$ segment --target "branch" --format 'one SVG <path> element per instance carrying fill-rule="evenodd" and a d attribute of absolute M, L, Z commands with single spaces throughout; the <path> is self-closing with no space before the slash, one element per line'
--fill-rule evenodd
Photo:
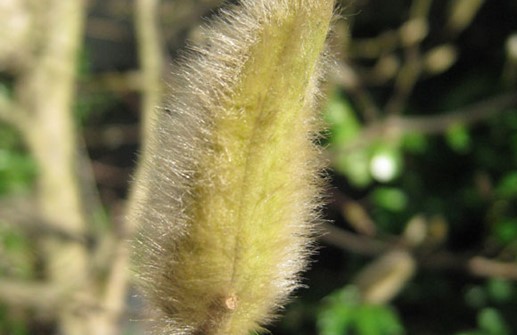
<path fill-rule="evenodd" d="M 498 278 L 503 278 L 513 280 L 517 280 L 517 264 L 514 262 L 503 262 L 476 255 L 457 255 L 446 251 L 442 251 L 416 258 L 419 266 L 432 269 L 445 270 L 452 270 L 466 272 L 473 276 L 479 277 Z M 320 240 L 328 244 L 339 248 L 346 251 L 366 256 L 378 256 L 402 249 L 407 249 L 402 242 L 388 242 L 347 232 L 330 224 L 323 224 L 323 233 Z"/>
<path fill-rule="evenodd" d="M 373 238 L 350 233 L 331 224 L 325 223 L 321 227 L 323 232 L 320 238 L 321 241 L 339 248 L 358 254 L 371 256 L 380 254 L 394 248 L 387 243 Z"/>
<path fill-rule="evenodd" d="M 428 135 L 442 134 L 449 130 L 452 126 L 460 124 L 466 126 L 470 126 L 483 121 L 507 111 L 511 108 L 517 106 L 517 92 L 509 92 L 463 108 L 443 114 L 437 113 L 439 115 L 427 116 L 403 116 L 393 115 L 380 122 L 367 127 L 352 141 L 347 145 L 337 150 L 341 153 L 344 153 L 363 148 L 380 139 L 397 139 L 407 134 L 416 133 Z"/>
<path fill-rule="evenodd" d="M 163 53 L 157 24 L 158 20 L 159 0 L 137 0 L 134 7 L 136 19 L 136 23 L 139 46 L 139 53 L 142 70 L 142 96 L 141 113 L 143 140 L 143 157 L 147 155 L 148 142 L 153 126 L 155 110 L 160 103 L 161 97 L 161 76 L 163 65 Z M 126 220 L 123 233 L 123 238 L 119 240 L 115 247 L 113 260 L 110 267 L 110 272 L 107 278 L 106 287 L 102 302 L 105 310 L 103 321 L 98 324 L 97 333 L 106 334 L 112 334 L 116 332 L 117 322 L 124 310 L 124 305 L 128 284 L 129 247 L 126 238 L 132 234 L 134 227 Z M 137 201 L 145 195 L 133 189 L 130 196 L 130 203 Z M 142 179 L 143 171 L 139 168 L 136 173 L 136 180 Z"/>
<path fill-rule="evenodd" d="M 429 117 L 407 117 L 390 120 L 391 126 L 398 128 L 404 133 L 417 132 L 424 134 L 437 134 L 445 132 L 452 126 L 459 124 L 464 125 L 472 125 L 495 116 L 507 110 L 508 108 L 517 106 L 517 92 L 510 92 L 475 104 L 446 114 Z"/>
<path fill-rule="evenodd" d="M 493 277 L 509 279 L 513 280 L 517 280 L 517 264 L 514 262 L 502 262 L 482 257 L 472 257 L 468 262 L 468 268 L 471 273 L 477 276 L 484 277 Z"/>
<path fill-rule="evenodd" d="M 40 238 L 45 237 L 52 237 L 63 241 L 80 243 L 86 245 L 90 239 L 87 235 L 78 233 L 65 227 L 61 226 L 45 220 L 39 212 L 34 199 L 21 197 L 18 198 L 14 197 L 0 200 L 0 222 L 9 226 L 10 229 L 15 229 L 20 230 L 25 234 L 29 236 L 34 236 Z"/>
<path fill-rule="evenodd" d="M 368 90 L 366 90 L 362 81 L 362 76 L 356 73 L 355 67 L 351 66 L 344 62 L 340 62 L 335 65 L 331 73 L 335 82 L 344 87 L 358 106 L 358 110 L 362 112 L 365 120 L 368 123 L 373 123 L 379 119 L 380 112 Z"/>
<path fill-rule="evenodd" d="M 141 94 L 141 126 L 140 130 L 141 134 L 141 154 L 140 161 L 146 161 L 149 155 L 152 132 L 155 128 L 156 112 L 157 107 L 161 104 L 162 94 L 161 75 L 163 68 L 164 59 L 159 30 L 157 24 L 158 20 L 159 0 L 139 0 L 135 2 L 135 10 L 137 31 L 139 46 L 139 55 L 140 59 L 143 84 Z M 133 204 L 140 203 L 147 196 L 145 191 L 139 188 L 132 187 L 130 191 L 128 204 L 128 208 L 134 208 Z M 142 167 L 142 164 L 138 164 L 135 174 L 135 182 L 137 183 L 144 179 L 146 173 Z M 136 228 L 131 226 L 131 222 L 126 220 L 126 228 L 131 231 Z"/>
<path fill-rule="evenodd" d="M 56 306 L 60 306 L 67 294 L 64 289 L 47 283 L 31 282 L 21 282 L 18 280 L 0 279 L 0 301 L 10 306 L 29 307 L 35 308 L 41 311 L 52 312 L 56 312 Z"/>

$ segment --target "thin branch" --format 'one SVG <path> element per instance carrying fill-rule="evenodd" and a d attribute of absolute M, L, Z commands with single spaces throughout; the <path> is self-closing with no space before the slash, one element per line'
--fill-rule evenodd
<path fill-rule="evenodd" d="M 358 201 L 348 197 L 339 191 L 335 190 L 332 195 L 333 200 L 331 204 L 343 217 L 354 230 L 359 233 L 364 235 L 371 236 L 375 235 L 377 230 L 374 222 L 365 209 Z"/>
<path fill-rule="evenodd" d="M 155 109 L 160 103 L 162 94 L 161 89 L 161 77 L 163 66 L 163 53 L 159 34 L 158 21 L 159 0 L 137 0 L 134 7 L 139 47 L 139 53 L 142 70 L 142 103 L 141 107 L 142 119 L 143 156 L 147 155 L 148 139 L 150 138 L 153 127 Z M 128 284 L 129 274 L 128 270 L 129 258 L 129 249 L 127 237 L 131 235 L 134 229 L 126 220 L 122 236 L 116 244 L 103 298 L 103 307 L 105 311 L 102 322 L 98 323 L 97 334 L 113 334 L 119 331 L 116 326 L 124 310 L 124 305 Z M 137 200 L 145 195 L 137 193 L 133 190 L 130 196 L 130 203 Z M 138 179 L 142 178 L 142 170 L 138 169 L 136 173 Z"/>
<path fill-rule="evenodd" d="M 401 113 L 410 95 L 418 81 L 422 73 L 423 68 L 420 47 L 422 42 L 428 33 L 428 17 L 432 0 L 414 0 L 410 10 L 410 15 L 407 21 L 400 27 L 399 32 L 401 43 L 404 48 L 404 61 L 395 79 L 394 92 L 392 96 L 386 105 L 385 109 L 387 115 L 397 115 Z"/>
<path fill-rule="evenodd" d="M 90 238 L 84 234 L 79 234 L 75 231 L 69 230 L 65 227 L 54 224 L 45 220 L 39 212 L 34 199 L 21 197 L 19 198 L 8 198 L 0 200 L 0 221 L 11 228 L 20 230 L 27 235 L 42 238 L 50 237 L 69 242 L 76 242 L 86 245 Z"/>
<path fill-rule="evenodd" d="M 393 248 L 388 243 L 372 238 L 351 233 L 350 233 L 331 224 L 325 223 L 321 227 L 323 232 L 319 239 L 326 243 L 351 252 L 363 255 L 367 255 L 371 256 L 380 254 Z"/>
<path fill-rule="evenodd" d="M 160 0 L 139 0 L 135 2 L 135 10 L 138 40 L 139 44 L 139 54 L 142 71 L 142 79 L 144 83 L 142 92 L 141 115 L 141 154 L 140 161 L 145 161 L 150 153 L 150 141 L 154 127 L 155 118 L 157 107 L 161 104 L 162 96 L 162 71 L 164 67 L 164 60 L 159 27 L 157 26 Z M 128 208 L 134 208 L 133 204 L 140 203 L 146 196 L 145 192 L 141 189 L 133 187 L 130 191 L 128 203 Z M 139 163 L 135 172 L 135 179 L 136 183 L 145 178 L 145 171 Z M 127 219 L 126 223 L 128 232 L 131 232 L 136 227 L 129 227 L 130 223 Z"/>
<path fill-rule="evenodd" d="M 482 277 L 491 277 L 502 278 L 506 279 L 517 280 L 517 264 L 514 262 L 502 262 L 482 257 L 474 257 L 468 261 L 468 268 L 472 274 Z"/>
<path fill-rule="evenodd" d="M 355 73 L 354 67 L 351 66 L 343 62 L 341 62 L 335 66 L 332 72 L 334 81 L 343 87 L 351 96 L 358 106 L 358 110 L 363 113 L 364 118 L 367 123 L 373 123 L 379 119 L 380 111 L 370 94 L 365 88 L 360 76 Z"/>
<path fill-rule="evenodd" d="M 101 74 L 93 75 L 80 83 L 80 90 L 88 94 L 103 92 L 126 93 L 140 91 L 145 85 L 141 71 L 137 70 L 129 70 L 124 72 L 106 72 Z"/>
<path fill-rule="evenodd" d="M 460 124 L 465 126 L 472 125 L 481 121 L 488 119 L 508 110 L 508 108 L 517 106 L 517 92 L 513 92 L 504 94 L 449 113 L 430 117 L 407 117 L 390 120 L 391 125 L 401 129 L 404 133 L 415 132 L 423 134 L 438 134 L 446 132 L 452 126 Z"/>
<path fill-rule="evenodd" d="M 503 278 L 511 280 L 517 280 L 517 263 L 513 262 L 503 262 L 476 255 L 458 255 L 445 251 L 418 256 L 416 257 L 419 266 L 427 268 L 442 270 L 450 270 L 466 272 L 473 276 L 479 277 L 496 278 Z M 330 245 L 337 247 L 346 251 L 366 256 L 376 256 L 404 248 L 404 243 L 391 242 L 391 243 L 368 237 L 347 232 L 330 224 L 322 225 L 323 233 L 319 240 Z"/>
<path fill-rule="evenodd" d="M 458 125 L 470 126 L 483 121 L 500 114 L 511 110 L 510 108 L 517 106 L 517 92 L 510 92 L 489 99 L 457 110 L 431 116 L 401 116 L 395 115 L 387 118 L 382 122 L 377 123 L 365 128 L 356 138 L 345 146 L 337 150 L 341 153 L 350 152 L 367 146 L 376 141 L 381 140 L 397 139 L 407 134 L 416 133 L 426 135 L 433 135 L 445 133 L 453 126 Z"/>
<path fill-rule="evenodd" d="M 55 307 L 60 306 L 60 302 L 65 298 L 68 293 L 62 288 L 47 283 L 33 282 L 22 282 L 19 280 L 0 279 L 0 301 L 5 304 L 12 306 L 28 307 L 35 308 L 41 311 L 54 312 L 56 311 Z"/>
<path fill-rule="evenodd" d="M 88 148 L 111 148 L 109 149 L 117 148 L 123 145 L 133 145 L 138 143 L 140 136 L 138 127 L 135 125 L 127 125 L 119 124 L 117 125 L 98 126 L 94 128 L 86 128 L 84 131 L 84 139 Z"/>
<path fill-rule="evenodd" d="M 142 69 L 142 77 L 143 83 L 142 90 L 142 118 L 142 129 L 144 145 L 146 145 L 145 141 L 149 138 L 155 111 L 160 104 L 162 95 L 162 70 L 164 67 L 164 52 L 162 46 L 158 23 L 159 0 L 139 0 L 135 2 L 135 10 L 138 40 L 139 46 L 138 50 Z"/>
<path fill-rule="evenodd" d="M 394 92 L 392 96 L 385 106 L 386 115 L 397 115 L 401 114 L 404 107 L 422 72 L 422 59 L 418 45 L 412 45 L 404 50 L 404 55 L 405 59 L 395 79 Z"/>

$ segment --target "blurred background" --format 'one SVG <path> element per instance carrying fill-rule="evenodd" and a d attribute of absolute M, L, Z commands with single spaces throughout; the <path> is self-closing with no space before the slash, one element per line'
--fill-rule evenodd
<path fill-rule="evenodd" d="M 328 126 L 321 144 L 329 161 L 327 198 L 319 250 L 305 276 L 304 285 L 270 331 L 278 335 L 394 335 L 398 334 L 505 335 L 517 334 L 517 64 L 517 0 L 343 0 L 339 10 L 342 16 L 335 24 L 329 48 L 335 56 L 324 89 L 328 96 L 322 112 Z M 144 146 L 149 117 L 166 89 L 166 80 L 186 42 L 201 40 L 200 28 L 224 2 L 216 0 L 0 0 L 0 334 L 19 335 L 141 334 L 147 325 L 144 307 L 133 287 L 126 244 L 135 229 L 123 221 L 125 204 L 131 197 L 130 180 L 137 173 L 138 149 Z"/>

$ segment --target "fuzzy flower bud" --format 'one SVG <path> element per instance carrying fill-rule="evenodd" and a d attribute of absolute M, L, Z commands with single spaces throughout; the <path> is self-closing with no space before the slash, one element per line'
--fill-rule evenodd
<path fill-rule="evenodd" d="M 146 196 L 131 210 L 130 217 L 142 228 L 136 247 L 138 271 L 146 298 L 157 313 L 157 332 L 165 334 L 204 335 L 245 335 L 258 330 L 273 317 L 299 282 L 298 274 L 304 268 L 311 243 L 312 228 L 318 216 L 321 161 L 314 140 L 320 132 L 316 100 L 326 39 L 333 13 L 334 0 L 242 0 L 239 4 L 224 10 L 205 31 L 207 45 L 192 47 L 178 66 L 167 108 L 159 114 L 150 147 L 149 161 L 144 162 L 144 177 L 137 185 Z"/>

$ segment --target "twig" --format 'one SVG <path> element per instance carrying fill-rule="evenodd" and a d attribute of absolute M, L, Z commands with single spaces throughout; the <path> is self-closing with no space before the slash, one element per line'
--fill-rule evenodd
<path fill-rule="evenodd" d="M 422 59 L 420 49 L 420 45 L 422 41 L 427 35 L 428 29 L 427 16 L 428 16 L 432 0 L 418 0 L 413 2 L 410 12 L 410 17 L 399 30 L 401 42 L 404 47 L 404 56 L 405 60 L 395 79 L 394 92 L 392 96 L 386 105 L 385 109 L 387 115 L 396 115 L 401 114 L 402 110 L 405 105 L 407 100 L 421 75 L 422 71 Z"/>
<path fill-rule="evenodd" d="M 354 68 L 343 62 L 335 65 L 335 67 L 332 72 L 335 80 L 338 83 L 350 94 L 358 106 L 359 111 L 363 113 L 364 118 L 367 123 L 373 123 L 379 119 L 380 113 L 379 109 L 368 91 L 364 87 L 359 75 L 356 74 Z"/>
<path fill-rule="evenodd" d="M 81 91 L 88 93 L 106 92 L 107 91 L 117 93 L 125 93 L 138 91 L 142 89 L 144 85 L 141 72 L 137 70 L 129 70 L 131 71 L 119 72 L 108 72 L 92 76 L 80 83 L 80 87 Z"/>
<path fill-rule="evenodd" d="M 158 16 L 159 0 L 137 0 L 135 4 L 137 31 L 139 42 L 139 52 L 142 71 L 142 76 L 144 83 L 142 92 L 141 117 L 141 126 L 140 131 L 142 135 L 140 161 L 145 161 L 149 153 L 152 131 L 155 127 L 154 126 L 156 110 L 161 103 L 162 95 L 161 74 L 164 67 L 164 58 L 158 26 L 156 25 Z M 140 203 L 146 196 L 145 192 L 141 189 L 133 187 L 130 191 L 128 204 L 128 208 L 134 208 L 133 204 Z M 139 163 L 135 173 L 135 181 L 137 182 L 145 178 L 145 172 Z M 133 231 L 135 227 L 127 227 L 129 232 Z M 129 221 L 125 223 L 129 226 Z"/>
<path fill-rule="evenodd" d="M 67 294 L 64 289 L 47 283 L 33 282 L 21 282 L 18 280 L 0 279 L 0 301 L 5 304 L 12 306 L 30 307 L 35 308 L 41 311 L 55 311 L 55 307 L 62 305 L 58 302 L 61 302 Z"/>
<path fill-rule="evenodd" d="M 422 255 L 416 258 L 419 266 L 433 269 L 462 271 L 477 277 L 502 278 L 513 280 L 517 280 L 517 264 L 513 262 L 503 262 L 476 255 L 457 255 L 446 251 L 442 251 L 431 254 Z M 390 243 L 373 238 L 350 233 L 343 230 L 330 224 L 322 225 L 323 233 L 320 240 L 326 243 L 347 251 L 367 256 L 376 256 L 392 251 L 399 250 L 405 248 L 403 243 Z"/>
<path fill-rule="evenodd" d="M 88 128 L 84 130 L 84 139 L 88 148 L 93 148 L 106 147 L 111 149 L 130 144 L 133 145 L 138 143 L 140 138 L 138 128 L 136 125 L 127 125 L 120 124 L 116 125 L 101 126 L 94 128 Z"/>
<path fill-rule="evenodd" d="M 437 134 L 445 132 L 452 126 L 459 124 L 464 125 L 471 125 L 490 118 L 499 114 L 505 111 L 510 107 L 517 106 L 517 92 L 510 92 L 475 104 L 446 114 L 429 117 L 407 117 L 390 120 L 391 124 L 405 132 L 403 133 L 418 132 L 422 134 Z"/>
<path fill-rule="evenodd" d="M 403 108 L 410 94 L 417 82 L 422 72 L 422 62 L 419 47 L 415 45 L 407 48 L 404 53 L 405 57 L 405 60 L 395 79 L 395 83 L 394 92 L 392 96 L 385 106 L 386 115 L 397 115 L 401 114 Z"/>
<path fill-rule="evenodd" d="M 325 223 L 321 226 L 323 233 L 320 237 L 320 240 L 331 245 L 356 253 L 363 255 L 377 255 L 393 248 L 387 243 L 376 239 L 347 232 L 331 224 Z"/>
<path fill-rule="evenodd" d="M 510 92 L 492 98 L 457 110 L 442 114 L 430 116 L 399 116 L 397 115 L 386 118 L 383 122 L 376 123 L 366 128 L 352 141 L 347 145 L 338 149 L 341 154 L 363 148 L 380 139 L 397 139 L 407 134 L 416 133 L 427 135 L 432 135 L 444 133 L 449 130 L 452 126 L 460 124 L 467 126 L 472 125 L 490 118 L 502 113 L 509 111 L 509 108 L 517 106 L 517 92 Z"/>
<path fill-rule="evenodd" d="M 41 50 L 35 53 L 34 62 L 16 77 L 15 95 L 20 106 L 27 114 L 21 126 L 25 140 L 39 168 L 37 182 L 39 212 L 43 221 L 80 236 L 88 233 L 88 227 L 83 213 L 82 200 L 75 169 L 76 159 L 76 131 L 72 115 L 78 53 L 82 39 L 83 25 L 86 12 L 84 1 L 39 1 L 35 15 L 36 20 L 41 23 Z M 83 293 L 92 289 L 92 275 L 89 270 L 89 253 L 86 244 L 65 242 L 53 236 L 46 236 L 42 243 L 42 258 L 45 258 L 45 273 L 50 285 L 60 288 L 66 287 L 67 304 L 81 303 L 77 300 L 77 292 Z M 58 331 L 70 335 L 92 334 L 93 314 L 87 313 L 80 316 L 71 308 L 60 308 L 56 310 Z"/>
<path fill-rule="evenodd" d="M 467 265 L 470 272 L 476 276 L 485 277 L 491 277 L 502 278 L 514 280 L 517 280 L 517 264 L 513 262 L 502 262 L 482 257 L 474 257 L 469 260 Z"/>
<path fill-rule="evenodd" d="M 142 67 L 142 79 L 144 83 L 142 87 L 142 125 L 144 156 L 146 155 L 147 140 L 151 137 L 150 133 L 154 119 L 153 115 L 156 107 L 160 104 L 161 94 L 161 76 L 163 65 L 163 53 L 159 36 L 157 22 L 159 0 L 137 0 L 134 8 L 135 12 L 140 56 Z M 128 268 L 129 260 L 129 246 L 127 240 L 131 235 L 134 229 L 126 221 L 120 238 L 115 245 L 114 258 L 110 265 L 110 270 L 103 299 L 103 306 L 105 310 L 102 321 L 97 328 L 97 334 L 108 335 L 118 332 L 116 324 L 124 310 L 124 303 L 128 286 L 129 272 Z M 132 201 L 137 201 L 141 195 L 132 191 L 130 197 Z M 142 178 L 140 168 L 137 172 L 137 178 Z"/>

